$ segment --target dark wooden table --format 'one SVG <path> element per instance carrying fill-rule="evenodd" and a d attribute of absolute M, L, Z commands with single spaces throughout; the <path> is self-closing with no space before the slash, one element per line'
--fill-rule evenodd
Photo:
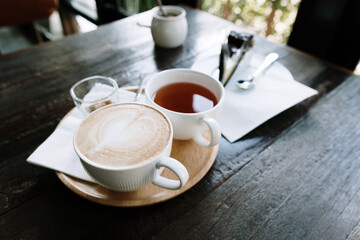
<path fill-rule="evenodd" d="M 52 132 L 62 118 L 73 106 L 68 90 L 79 79 L 96 74 L 110 76 L 116 79 L 120 86 L 135 85 L 139 81 L 132 70 L 140 70 L 150 75 L 168 68 L 189 67 L 201 56 L 219 47 L 224 38 L 224 29 L 231 28 L 241 30 L 230 23 L 197 10 L 187 9 L 189 32 L 185 44 L 180 48 L 169 50 L 154 47 L 149 29 L 136 26 L 138 21 L 150 20 L 149 12 L 106 25 L 93 32 L 71 36 L 65 39 L 0 57 L 0 239 L 235 239 L 360 239 L 360 78 L 347 71 L 287 47 L 257 37 L 255 51 L 264 54 L 274 51 L 280 53 L 280 60 L 292 73 L 295 79 L 319 91 L 318 95 L 296 105 L 265 123 L 232 145 L 222 138 L 216 161 L 208 173 L 197 185 L 178 197 L 152 206 L 132 208 L 119 208 L 100 205 L 86 200 L 70 191 L 57 177 L 53 171 L 28 164 L 26 159 Z"/>

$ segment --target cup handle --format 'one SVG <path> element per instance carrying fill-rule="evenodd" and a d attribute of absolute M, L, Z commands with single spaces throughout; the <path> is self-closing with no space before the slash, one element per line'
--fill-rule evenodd
<path fill-rule="evenodd" d="M 211 136 L 211 140 L 209 141 L 202 136 L 202 133 L 200 133 L 192 139 L 201 146 L 208 147 L 214 146 L 216 145 L 220 142 L 221 134 L 220 128 L 216 120 L 210 117 L 202 117 L 204 118 L 200 118 L 199 121 L 201 123 L 205 123 L 208 127 L 210 131 Z"/>
<path fill-rule="evenodd" d="M 165 167 L 169 169 L 175 173 L 179 179 L 180 180 L 172 180 L 158 175 L 153 179 L 152 183 L 160 187 L 173 190 L 176 190 L 181 188 L 187 183 L 189 176 L 187 169 L 178 161 L 170 157 L 162 157 L 158 163 L 156 164 L 156 168 L 158 169 L 162 167 Z"/>

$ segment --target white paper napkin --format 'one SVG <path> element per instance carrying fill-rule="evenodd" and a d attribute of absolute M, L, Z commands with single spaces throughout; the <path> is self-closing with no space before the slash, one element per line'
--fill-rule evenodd
<path fill-rule="evenodd" d="M 294 80 L 292 75 L 287 68 L 278 62 L 276 62 L 268 69 L 255 79 L 255 87 L 249 90 L 242 90 L 236 86 L 236 82 L 259 66 L 265 57 L 258 54 L 253 54 L 250 62 L 250 66 L 245 66 L 240 64 L 233 74 L 225 88 L 225 99 L 223 108 L 218 119 L 223 136 L 227 138 L 230 142 L 234 142 L 242 137 L 266 121 L 285 110 L 309 97 L 317 94 L 317 91 L 306 86 Z M 211 75 L 218 64 L 218 55 L 211 55 L 195 62 L 192 69 Z"/>
<path fill-rule="evenodd" d="M 84 117 L 80 111 L 76 107 L 59 125 L 53 133 L 31 154 L 27 160 L 29 163 L 48 168 L 65 173 L 71 176 L 84 180 L 94 182 L 94 180 L 87 174 L 73 148 L 73 136 L 77 128 Z M 133 102 L 135 97 L 135 93 L 119 89 L 119 102 Z M 144 96 L 139 96 L 139 102 L 144 102 Z"/>

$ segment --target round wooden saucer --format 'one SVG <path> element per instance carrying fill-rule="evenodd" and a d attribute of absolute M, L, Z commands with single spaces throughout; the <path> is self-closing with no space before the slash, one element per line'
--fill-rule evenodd
<path fill-rule="evenodd" d="M 187 169 L 189 173 L 189 179 L 186 185 L 182 188 L 178 190 L 169 190 L 158 187 L 152 184 L 149 184 L 143 188 L 133 192 L 119 192 L 107 189 L 97 184 L 79 179 L 57 171 L 56 174 L 63 183 L 71 190 L 82 197 L 91 201 L 105 205 L 126 207 L 141 206 L 149 205 L 165 201 L 175 197 L 189 189 L 201 180 L 206 174 L 214 163 L 218 150 L 219 145 L 209 148 L 202 147 L 191 140 L 186 141 L 174 140 L 173 141 L 171 156 L 181 162 Z M 175 175 L 170 170 L 165 169 L 162 174 L 163 176 L 174 179 L 177 179 Z M 137 88 L 132 87 L 124 89 L 131 91 L 136 91 Z M 207 133 L 205 137 L 210 137 Z M 64 118 L 68 116 L 67 114 Z"/>

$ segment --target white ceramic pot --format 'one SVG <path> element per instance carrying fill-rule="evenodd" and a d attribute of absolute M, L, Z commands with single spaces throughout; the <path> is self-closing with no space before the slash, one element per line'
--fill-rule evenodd
<path fill-rule="evenodd" d="M 183 44 L 184 40 L 186 39 L 188 27 L 186 17 L 186 13 L 184 9 L 180 7 L 174 6 L 163 6 L 163 7 L 167 14 L 174 15 L 169 17 L 164 17 L 158 7 L 154 8 L 153 11 L 154 12 L 152 21 L 151 26 L 151 31 L 155 44 L 161 47 L 168 48 L 174 48 L 179 46 Z"/>

